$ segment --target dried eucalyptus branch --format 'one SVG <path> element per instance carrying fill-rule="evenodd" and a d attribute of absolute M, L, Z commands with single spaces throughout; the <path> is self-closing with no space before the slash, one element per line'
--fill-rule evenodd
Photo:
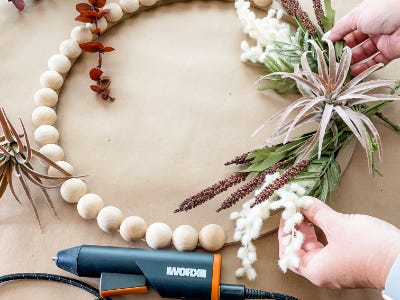
<path fill-rule="evenodd" d="M 81 22 L 93 24 L 95 28 L 92 31 L 96 38 L 92 41 L 79 44 L 80 48 L 84 51 L 90 53 L 98 53 L 98 65 L 90 70 L 89 74 L 91 79 L 97 83 L 89 87 L 100 96 L 104 100 L 112 102 L 116 99 L 110 96 L 111 91 L 110 88 L 111 80 L 109 76 L 103 76 L 102 63 L 102 56 L 104 53 L 114 51 L 115 49 L 111 47 L 105 46 L 100 42 L 100 35 L 101 31 L 97 23 L 109 12 L 109 9 L 102 9 L 106 3 L 106 0 L 88 0 L 89 3 L 79 3 L 76 5 L 76 9 L 80 14 L 74 19 Z"/>

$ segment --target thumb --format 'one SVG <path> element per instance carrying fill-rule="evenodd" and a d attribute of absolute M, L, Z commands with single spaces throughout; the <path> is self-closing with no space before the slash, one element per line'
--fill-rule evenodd
<path fill-rule="evenodd" d="M 312 203 L 307 209 L 303 209 L 302 212 L 308 220 L 320 228 L 326 233 L 328 229 L 336 224 L 340 215 L 340 214 L 335 211 L 323 202 L 316 198 L 310 197 L 312 199 Z"/>

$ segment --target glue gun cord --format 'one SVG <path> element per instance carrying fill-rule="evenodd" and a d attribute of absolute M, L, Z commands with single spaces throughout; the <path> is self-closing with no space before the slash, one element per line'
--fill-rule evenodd
<path fill-rule="evenodd" d="M 53 281 L 74 286 L 84 290 L 89 293 L 95 296 L 99 300 L 112 300 L 109 298 L 105 298 L 100 296 L 99 291 L 95 288 L 81 281 L 63 276 L 53 274 L 41 273 L 14 273 L 16 274 L 11 274 L 0 276 L 0 285 L 7 282 L 18 280 L 40 280 Z"/>

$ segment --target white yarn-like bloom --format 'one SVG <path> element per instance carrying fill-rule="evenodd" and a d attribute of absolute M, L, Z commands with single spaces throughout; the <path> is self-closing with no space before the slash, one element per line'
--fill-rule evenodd
<path fill-rule="evenodd" d="M 256 46 L 251 47 L 246 40 L 241 43 L 241 47 L 242 51 L 241 60 L 256 63 L 264 63 L 266 55 L 275 55 L 272 50 L 275 49 L 274 41 L 290 43 L 292 42 L 292 33 L 289 24 L 281 21 L 284 12 L 270 9 L 265 17 L 261 18 L 257 18 L 253 11 L 250 10 L 250 2 L 245 0 L 236 0 L 235 5 L 238 17 L 244 27 L 244 32 L 249 35 L 249 37 L 255 40 Z"/>
<path fill-rule="evenodd" d="M 290 182 L 274 193 L 270 198 L 258 205 L 250 207 L 257 195 L 267 186 L 280 176 L 279 172 L 266 175 L 261 187 L 255 191 L 253 198 L 244 203 L 240 212 L 232 212 L 230 218 L 236 221 L 236 226 L 234 234 L 234 240 L 238 241 L 242 244 L 237 253 L 237 257 L 242 260 L 242 267 L 236 270 L 236 276 L 241 277 L 245 276 L 250 280 L 254 280 L 257 275 L 255 270 L 252 265 L 257 261 L 256 248 L 252 241 L 259 237 L 263 222 L 270 217 L 270 211 L 285 208 L 281 215 L 285 220 L 285 226 L 282 230 L 289 235 L 284 238 L 283 242 L 286 246 L 286 250 L 283 257 L 277 262 L 284 273 L 290 267 L 298 268 L 299 264 L 299 259 L 296 252 L 301 249 L 302 244 L 304 240 L 304 235 L 295 227 L 303 221 L 303 216 L 300 211 L 303 208 L 307 208 L 311 205 L 312 201 L 309 197 L 304 196 L 312 184 L 310 181 Z"/>

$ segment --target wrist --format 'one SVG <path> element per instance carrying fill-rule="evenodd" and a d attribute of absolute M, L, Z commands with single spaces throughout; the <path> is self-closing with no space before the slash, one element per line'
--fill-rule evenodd
<path fill-rule="evenodd" d="M 373 264 L 376 266 L 371 270 L 374 271 L 374 268 L 376 272 L 372 272 L 369 274 L 377 274 L 371 278 L 370 281 L 371 286 L 380 290 L 383 290 L 390 271 L 397 258 L 400 256 L 400 242 L 396 241 L 388 247 L 385 247 L 379 255 L 380 257 L 379 262 Z"/>

